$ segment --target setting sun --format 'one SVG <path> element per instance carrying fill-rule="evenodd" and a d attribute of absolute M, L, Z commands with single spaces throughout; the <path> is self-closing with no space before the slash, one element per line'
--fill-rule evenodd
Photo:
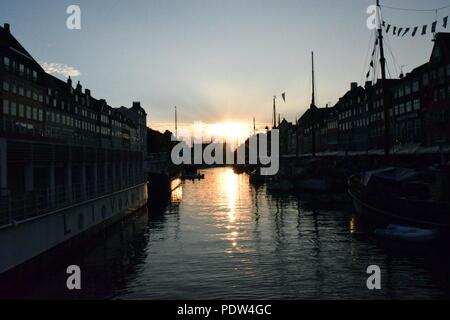
<path fill-rule="evenodd" d="M 237 142 L 241 142 L 248 138 L 250 134 L 250 127 L 248 124 L 239 122 L 223 122 L 221 123 L 211 124 L 207 125 L 207 135 L 216 138 L 223 139 L 228 142 L 234 143 Z"/>

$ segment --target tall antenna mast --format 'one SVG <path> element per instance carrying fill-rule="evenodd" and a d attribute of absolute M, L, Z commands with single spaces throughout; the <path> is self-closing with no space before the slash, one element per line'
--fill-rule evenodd
<path fill-rule="evenodd" d="M 256 130 L 255 117 L 253 117 L 253 134 L 255 135 L 256 134 Z"/>
<path fill-rule="evenodd" d="M 380 24 L 381 18 L 381 8 L 379 0 L 376 1 L 378 18 L 377 20 L 378 22 L 378 39 L 380 54 L 380 62 L 382 79 L 381 84 L 382 96 L 383 100 L 384 118 L 384 152 L 386 156 L 389 155 L 390 147 L 390 130 L 389 107 L 387 103 L 386 86 L 386 72 L 385 68 L 386 62 L 384 54 L 383 37 L 381 23 Z"/>
<path fill-rule="evenodd" d="M 311 52 L 312 64 L 312 98 L 310 107 L 311 113 L 311 120 L 312 132 L 311 130 L 312 136 L 312 148 L 311 153 L 312 151 L 312 156 L 315 156 L 315 129 L 315 121 L 314 117 L 315 109 L 315 87 L 314 82 L 315 84 L 314 71 L 314 52 Z"/>

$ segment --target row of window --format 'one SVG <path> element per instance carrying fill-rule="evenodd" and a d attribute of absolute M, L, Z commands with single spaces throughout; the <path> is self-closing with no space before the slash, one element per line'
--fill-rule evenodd
<path fill-rule="evenodd" d="M 56 112 L 48 111 L 46 113 L 46 121 L 66 126 L 69 126 L 95 133 L 100 133 L 107 135 L 113 134 L 113 136 L 121 136 L 123 130 L 117 129 L 111 133 L 111 128 L 101 127 L 92 123 L 73 118 L 74 117 Z M 28 106 L 29 105 L 18 104 L 13 101 L 6 100 L 3 100 L 2 109 L 3 114 L 36 121 L 44 121 L 44 112 L 41 108 Z M 131 130 L 132 133 L 136 133 L 136 130 Z"/>
<path fill-rule="evenodd" d="M 394 106 L 394 114 L 396 115 L 400 115 L 402 114 L 420 110 L 421 106 L 420 100 L 418 99 L 414 99 L 413 102 L 409 101 L 408 102 L 399 104 Z"/>
<path fill-rule="evenodd" d="M 14 94 L 18 94 L 20 96 L 28 98 L 42 103 L 43 101 L 43 95 L 41 94 L 37 91 L 36 90 L 19 85 L 14 82 L 11 82 L 4 80 L 2 86 L 3 91 L 8 92 L 10 92 Z"/>
<path fill-rule="evenodd" d="M 15 61 L 4 55 L 3 60 L 3 66 L 5 70 L 15 73 L 29 80 L 37 81 L 38 76 L 37 75 L 37 71 L 30 68 L 21 63 L 18 63 Z"/>
<path fill-rule="evenodd" d="M 11 115 L 11 116 L 24 118 L 36 121 L 43 121 L 43 110 L 39 108 L 33 107 L 26 105 L 20 104 L 16 104 L 16 102 L 11 102 L 11 103 L 7 100 L 3 100 L 3 109 L 2 107 L 3 114 L 7 115 Z"/>

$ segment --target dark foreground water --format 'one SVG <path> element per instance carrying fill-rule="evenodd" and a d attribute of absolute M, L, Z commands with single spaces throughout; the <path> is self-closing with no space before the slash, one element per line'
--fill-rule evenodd
<path fill-rule="evenodd" d="M 270 299 L 274 298 L 327 299 L 384 299 L 449 298 L 449 251 L 432 247 L 397 245 L 377 242 L 369 236 L 372 230 L 359 223 L 350 204 L 338 205 L 327 197 L 304 194 L 296 195 L 271 194 L 264 186 L 256 188 L 249 184 L 248 176 L 235 174 L 228 168 L 204 170 L 206 178 L 201 181 L 183 183 L 172 196 L 172 201 L 160 209 L 146 209 L 73 251 L 56 267 L 49 266 L 47 270 L 36 275 L 26 297 L 32 298 L 185 299 Z M 82 291 L 70 292 L 66 289 L 65 265 L 78 264 L 82 271 Z M 378 265 L 381 269 L 381 290 L 368 291 L 366 268 L 370 265 Z"/>

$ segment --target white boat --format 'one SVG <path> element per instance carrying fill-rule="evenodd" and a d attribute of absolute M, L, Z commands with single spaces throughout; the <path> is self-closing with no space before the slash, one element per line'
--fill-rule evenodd
<path fill-rule="evenodd" d="M 435 240 L 439 236 L 439 232 L 434 229 L 426 229 L 404 226 L 392 224 L 382 229 L 376 229 L 374 233 L 377 237 L 385 239 L 393 240 L 397 240 L 411 242 L 427 242 Z"/>

